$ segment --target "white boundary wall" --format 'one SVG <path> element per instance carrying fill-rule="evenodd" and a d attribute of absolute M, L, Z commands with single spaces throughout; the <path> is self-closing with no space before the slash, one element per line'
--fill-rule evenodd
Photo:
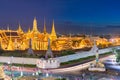
<path fill-rule="evenodd" d="M 25 58 L 15 57 L 11 58 L 13 57 L 8 57 L 0 56 L 0 62 L 4 63 L 13 62 L 11 63 L 24 64 L 32 64 L 36 65 L 36 61 L 40 59 L 32 58 Z M 76 54 L 69 55 L 60 57 L 55 57 L 61 62 L 59 63 L 63 62 L 67 62 L 68 61 L 77 59 L 86 57 L 96 55 L 91 51 L 85 51 L 83 52 L 76 52 Z M 103 49 L 99 50 L 99 54 L 104 54 L 104 53 L 112 51 L 112 48 L 105 48 L 107 49 Z M 117 48 L 119 47 L 114 47 Z"/>
<path fill-rule="evenodd" d="M 61 61 L 59 62 L 66 62 L 72 60 L 78 59 L 81 58 L 85 58 L 86 57 L 95 55 L 96 54 L 92 51 L 86 51 L 82 52 L 76 52 L 76 54 L 69 55 L 60 57 L 57 58 Z M 107 49 L 103 49 L 99 50 L 99 54 L 104 54 L 104 53 L 112 51 L 112 48 L 105 48 Z"/>

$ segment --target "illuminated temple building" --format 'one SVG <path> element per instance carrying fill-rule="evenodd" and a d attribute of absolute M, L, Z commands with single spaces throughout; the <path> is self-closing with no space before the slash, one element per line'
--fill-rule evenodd
<path fill-rule="evenodd" d="M 33 28 L 32 30 L 28 29 L 28 32 L 24 33 L 24 31 L 22 29 L 20 23 L 17 30 L 10 30 L 9 28 L 6 30 L 0 30 L 0 44 L 2 49 L 5 50 L 24 50 L 29 48 L 29 41 L 31 38 L 32 45 L 32 49 L 35 50 L 47 50 L 47 46 L 48 42 L 47 41 L 49 37 L 52 41 L 53 41 L 57 39 L 57 35 L 56 34 L 54 25 L 54 21 L 53 21 L 51 34 L 48 34 L 46 30 L 46 25 L 44 21 L 44 29 L 43 33 L 39 32 L 37 25 L 37 21 L 35 17 L 33 23 Z"/>
<path fill-rule="evenodd" d="M 36 17 L 35 19 L 34 17 L 33 26 L 32 30 L 29 28 L 27 32 L 25 32 L 23 31 L 21 26 L 19 23 L 18 28 L 17 30 L 10 30 L 8 26 L 7 30 L 0 30 L 0 48 L 4 50 L 10 50 L 8 51 L 17 50 L 26 50 L 28 49 L 30 44 L 29 42 L 31 39 L 31 48 L 34 50 L 47 50 L 48 42 L 48 38 L 50 38 L 51 44 L 52 51 L 53 50 L 58 51 L 62 50 L 71 49 L 78 49 L 86 47 L 91 47 L 93 43 L 91 42 L 90 37 L 82 38 L 84 37 L 74 37 L 68 36 L 70 37 L 66 37 L 60 36 L 62 37 L 57 37 L 57 35 L 55 29 L 54 21 L 52 22 L 52 26 L 51 33 L 47 33 L 45 20 L 44 23 L 44 27 L 43 32 L 40 32 L 38 29 Z M 107 39 L 102 39 L 98 37 L 97 40 L 96 39 L 98 45 L 103 43 L 107 45 L 110 43 Z"/>

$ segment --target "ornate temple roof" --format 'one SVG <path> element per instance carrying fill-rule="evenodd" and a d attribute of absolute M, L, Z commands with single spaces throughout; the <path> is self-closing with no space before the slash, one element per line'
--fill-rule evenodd
<path fill-rule="evenodd" d="M 13 32 L 5 32 L 6 36 L 13 36 L 11 37 L 15 36 L 19 36 L 17 32 L 15 31 Z"/>

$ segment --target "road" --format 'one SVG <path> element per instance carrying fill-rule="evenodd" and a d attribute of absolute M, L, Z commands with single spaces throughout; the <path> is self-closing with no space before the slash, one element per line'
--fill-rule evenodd
<path fill-rule="evenodd" d="M 43 72 L 54 73 L 68 73 L 82 70 L 88 68 L 90 63 L 96 62 L 94 61 L 96 60 L 92 61 L 78 65 L 70 67 L 65 68 L 53 69 L 44 70 Z M 113 58 L 114 56 L 115 55 L 111 55 L 103 58 L 100 58 L 100 61 L 103 61 L 109 58 Z"/>
<path fill-rule="evenodd" d="M 9 62 L 16 64 L 25 64 L 36 65 L 36 61 L 40 60 L 38 59 L 40 58 L 28 58 L 16 57 L 12 57 L 0 56 L 0 63 L 11 63 Z M 76 52 L 76 54 L 69 55 L 58 57 L 55 58 L 59 60 L 60 60 L 61 63 L 66 62 L 73 60 L 80 59 L 81 58 L 85 58 L 86 57 L 95 55 L 91 50 L 90 51 Z M 112 49 L 112 47 L 108 48 L 102 49 L 99 50 L 99 54 L 103 54 L 107 52 L 110 52 Z M 119 48 L 119 46 L 117 47 L 113 47 L 115 48 Z"/>
<path fill-rule="evenodd" d="M 63 68 L 53 69 L 49 69 L 41 70 L 43 74 L 44 73 L 71 73 L 82 70 L 87 69 L 89 66 L 89 64 L 95 62 L 95 60 L 93 61 L 91 61 L 77 65 L 71 67 Z M 21 71 L 34 72 L 34 73 L 39 70 L 35 68 L 31 68 L 19 67 L 12 67 L 12 70 L 15 71 Z M 107 56 L 99 59 L 101 60 L 99 61 L 103 61 L 109 58 L 113 58 L 116 56 L 112 55 Z M 10 70 L 10 67 L 6 66 L 6 68 L 4 65 L 4 69 L 9 70 Z"/>

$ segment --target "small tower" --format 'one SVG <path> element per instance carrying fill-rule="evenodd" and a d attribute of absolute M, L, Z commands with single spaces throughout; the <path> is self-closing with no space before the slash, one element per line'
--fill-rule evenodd
<path fill-rule="evenodd" d="M 52 59 L 53 57 L 53 55 L 50 44 L 50 39 L 48 37 L 48 49 L 46 53 L 45 58 L 48 59 L 49 55 Z"/>
<path fill-rule="evenodd" d="M 32 40 L 30 39 L 29 41 L 29 45 L 28 54 L 34 54 L 33 50 L 32 49 Z"/>
<path fill-rule="evenodd" d="M 99 62 L 99 57 L 98 48 L 95 41 L 94 42 L 94 46 L 96 54 L 95 53 L 96 58 L 96 62 Z"/>
<path fill-rule="evenodd" d="M 53 21 L 51 34 L 51 39 L 53 40 L 57 39 L 55 28 L 54 23 L 54 19 Z"/>
<path fill-rule="evenodd" d="M 37 26 L 37 21 L 35 16 L 33 23 L 33 27 L 32 32 L 36 32 L 39 33 Z"/>
<path fill-rule="evenodd" d="M 24 33 L 21 27 L 20 23 L 19 22 L 18 30 L 16 30 L 20 33 Z"/>
<path fill-rule="evenodd" d="M 91 53 L 95 53 L 95 62 L 91 63 L 90 64 L 88 70 L 91 71 L 98 71 L 102 72 L 106 71 L 106 69 L 103 63 L 102 64 L 100 60 L 99 62 L 99 56 L 98 49 L 94 40 L 94 44 L 92 48 L 90 53 L 93 54 Z"/>
<path fill-rule="evenodd" d="M 13 42 L 12 41 L 11 36 L 11 32 L 10 30 L 10 35 L 9 44 L 8 42 L 7 50 L 14 50 Z"/>
<path fill-rule="evenodd" d="M 92 52 L 95 53 L 98 51 L 98 48 L 95 41 L 94 40 L 94 44 L 92 48 L 91 49 Z"/>
<path fill-rule="evenodd" d="M 99 57 L 98 50 L 99 50 L 96 44 L 95 40 L 94 39 L 94 44 L 92 48 L 91 49 L 92 53 L 95 53 L 95 61 L 98 62 L 99 61 Z"/>
<path fill-rule="evenodd" d="M 44 18 L 44 28 L 43 33 L 46 34 L 47 33 L 46 28 L 46 23 Z"/>
<path fill-rule="evenodd" d="M 31 31 L 29 26 L 27 33 L 30 33 Z"/>

